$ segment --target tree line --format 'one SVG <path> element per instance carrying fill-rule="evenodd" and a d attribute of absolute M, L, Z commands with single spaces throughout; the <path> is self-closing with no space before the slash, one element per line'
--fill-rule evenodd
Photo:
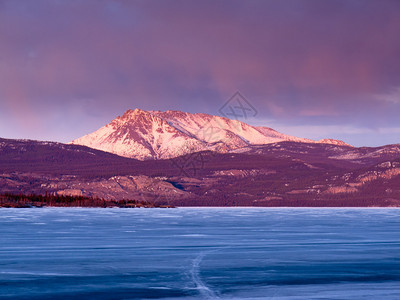
<path fill-rule="evenodd" d="M 36 194 L 17 194 L 5 193 L 0 195 L 0 207 L 13 207 L 17 208 L 40 207 L 104 207 L 102 208 L 111 207 L 129 208 L 132 207 L 170 207 L 168 206 L 158 205 L 149 201 L 141 200 L 106 200 L 106 199 L 84 196 L 75 196 L 51 194 L 38 195 Z"/>

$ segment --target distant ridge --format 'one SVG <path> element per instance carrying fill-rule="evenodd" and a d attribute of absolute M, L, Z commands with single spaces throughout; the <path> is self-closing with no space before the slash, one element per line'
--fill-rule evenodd
<path fill-rule="evenodd" d="M 288 141 L 263 145 L 254 145 L 222 153 L 205 151 L 170 159 L 141 161 L 90 148 L 85 146 L 28 140 L 0 139 L 0 194 L 51 195 L 87 197 L 115 200 L 130 200 L 149 201 L 155 205 L 190 206 L 365 206 L 400 207 L 400 144 L 377 147 L 353 147 L 322 143 L 307 143 Z"/>
<path fill-rule="evenodd" d="M 195 114 L 178 111 L 146 111 L 139 109 L 128 110 L 121 116 L 94 132 L 72 141 L 71 144 L 81 145 L 127 157 L 141 160 L 156 159 L 166 159 L 201 151 L 209 150 L 224 153 L 255 145 L 263 145 L 285 141 L 291 141 L 305 143 L 318 143 L 351 146 L 341 141 L 330 139 L 325 139 L 318 141 L 286 135 L 267 127 L 256 127 L 237 120 L 233 120 L 223 117 L 200 113 Z"/>

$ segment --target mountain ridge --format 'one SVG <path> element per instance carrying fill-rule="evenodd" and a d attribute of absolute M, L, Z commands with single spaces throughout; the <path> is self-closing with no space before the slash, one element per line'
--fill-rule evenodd
<path fill-rule="evenodd" d="M 50 195 L 66 195 L 92 197 L 112 200 L 131 199 L 151 202 L 157 204 L 179 206 L 387 206 L 400 206 L 400 144 L 372 148 L 366 147 L 359 148 L 328 144 L 292 142 L 288 141 L 251 147 L 247 152 L 214 153 L 207 151 L 190 154 L 171 159 L 141 161 L 90 148 L 84 146 L 28 140 L 0 139 L 0 193 Z"/>

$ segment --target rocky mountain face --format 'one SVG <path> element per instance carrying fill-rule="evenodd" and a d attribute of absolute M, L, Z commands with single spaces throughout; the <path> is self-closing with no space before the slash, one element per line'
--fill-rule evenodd
<path fill-rule="evenodd" d="M 162 204 L 181 206 L 400 206 L 400 145 L 390 145 L 379 147 L 363 147 L 359 148 L 333 144 L 286 141 L 262 145 L 251 145 L 224 153 L 208 151 L 192 153 L 170 159 L 142 161 L 124 157 L 82 146 L 47 142 L 0 139 L 0 192 L 72 195 L 79 195 L 119 200 L 124 199 L 153 201 Z"/>
<path fill-rule="evenodd" d="M 351 146 L 341 141 L 326 139 L 319 141 L 299 138 L 283 134 L 267 127 L 255 127 L 237 120 L 232 120 L 222 117 L 199 113 L 194 114 L 178 111 L 145 111 L 136 109 L 126 111 L 123 115 L 118 117 L 108 124 L 94 132 L 72 141 L 72 144 L 81 145 L 127 157 L 141 160 L 154 159 L 166 159 L 201 151 L 212 151 L 220 153 L 224 153 L 254 145 L 262 145 L 286 141 L 291 141 L 303 143 L 319 143 Z"/>

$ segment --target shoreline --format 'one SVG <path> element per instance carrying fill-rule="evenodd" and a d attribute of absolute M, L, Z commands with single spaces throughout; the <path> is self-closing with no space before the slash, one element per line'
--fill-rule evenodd
<path fill-rule="evenodd" d="M 99 209 L 157 209 L 163 209 L 167 208 L 178 209 L 234 209 L 400 209 L 400 206 L 375 206 L 371 207 L 359 206 L 348 206 L 344 207 L 332 206 L 272 206 L 214 206 L 147 206 L 127 207 L 109 206 L 105 207 L 101 206 L 30 206 L 22 207 L 4 206 L 0 206 L 0 209 L 25 209 L 48 208 L 59 208 L 66 209 L 70 208 Z"/>

